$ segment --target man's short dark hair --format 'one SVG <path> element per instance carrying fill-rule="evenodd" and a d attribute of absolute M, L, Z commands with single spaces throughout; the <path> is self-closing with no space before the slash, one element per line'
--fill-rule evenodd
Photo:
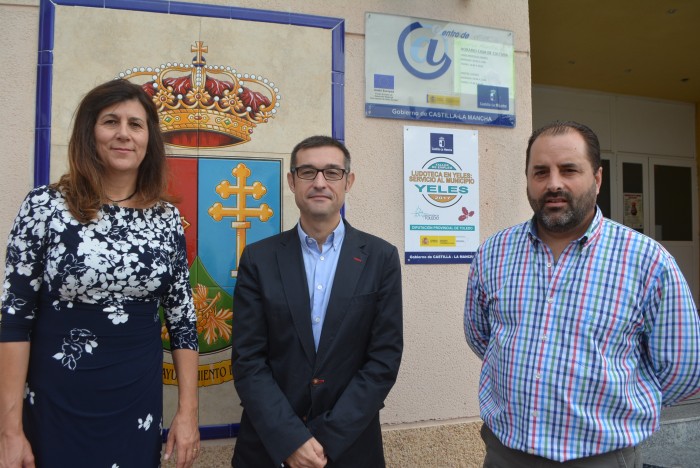
<path fill-rule="evenodd" d="M 562 135 L 574 131 L 578 132 L 582 137 L 586 145 L 588 158 L 595 174 L 601 166 L 600 147 L 599 141 L 596 135 L 590 128 L 585 125 L 572 121 L 561 122 L 557 121 L 549 124 L 534 131 L 529 139 L 526 154 L 526 167 L 525 169 L 526 175 L 529 164 L 531 147 L 537 138 L 543 135 L 548 136 L 553 136 Z"/>
<path fill-rule="evenodd" d="M 298 143 L 292 150 L 290 164 L 290 171 L 296 167 L 297 154 L 300 150 L 323 147 L 334 147 L 339 149 L 343 152 L 344 158 L 344 166 L 346 171 L 350 172 L 350 161 L 351 163 L 350 153 L 343 143 L 336 139 L 329 136 L 318 135 L 307 138 Z"/>

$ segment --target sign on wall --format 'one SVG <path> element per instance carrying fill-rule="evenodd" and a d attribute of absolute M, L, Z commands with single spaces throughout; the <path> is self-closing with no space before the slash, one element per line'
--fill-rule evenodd
<path fill-rule="evenodd" d="M 404 126 L 405 264 L 436 264 L 470 263 L 479 244 L 478 132 L 473 130 L 462 130 Z"/>
<path fill-rule="evenodd" d="M 390 118 L 511 127 L 515 127 L 515 100 L 513 35 L 511 31 L 409 17 L 366 13 L 366 34 L 365 71 L 366 75 L 365 112 L 368 117 Z"/>
<path fill-rule="evenodd" d="M 624 193 L 623 195 L 624 215 L 623 224 L 631 228 L 640 230 L 644 229 L 643 197 L 643 194 L 639 193 Z"/>

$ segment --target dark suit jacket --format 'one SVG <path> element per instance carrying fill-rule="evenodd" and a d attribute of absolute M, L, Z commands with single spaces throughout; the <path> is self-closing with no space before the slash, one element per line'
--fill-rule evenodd
<path fill-rule="evenodd" d="M 236 468 L 278 466 L 313 435 L 324 448 L 331 467 L 367 467 L 384 466 L 379 411 L 397 376 L 403 347 L 400 263 L 396 248 L 382 239 L 354 229 L 346 221 L 346 231 L 339 258 L 317 352 L 314 348 L 311 320 L 311 308 L 299 236 L 296 228 L 247 246 L 241 256 L 233 303 L 232 360 L 235 386 L 244 409 L 232 462 Z"/>

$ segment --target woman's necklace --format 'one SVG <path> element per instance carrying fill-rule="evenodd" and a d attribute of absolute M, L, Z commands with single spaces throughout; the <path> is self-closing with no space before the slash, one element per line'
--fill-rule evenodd
<path fill-rule="evenodd" d="M 137 191 L 135 190 L 134 192 L 127 197 L 119 200 L 114 200 L 109 197 L 110 196 L 105 195 L 106 198 L 111 202 L 113 206 L 119 206 L 119 203 L 126 201 L 130 199 L 135 195 Z"/>

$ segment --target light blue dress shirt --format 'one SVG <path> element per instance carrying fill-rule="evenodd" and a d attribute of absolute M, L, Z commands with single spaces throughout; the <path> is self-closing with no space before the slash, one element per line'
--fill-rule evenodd
<path fill-rule="evenodd" d="M 302 228 L 300 222 L 297 224 L 302 250 L 311 306 L 311 319 L 313 336 L 316 350 L 318 350 L 319 343 L 337 265 L 341 248 L 345 233 L 345 224 L 341 221 L 334 231 L 330 234 L 320 250 L 316 240 L 305 233 Z"/>

